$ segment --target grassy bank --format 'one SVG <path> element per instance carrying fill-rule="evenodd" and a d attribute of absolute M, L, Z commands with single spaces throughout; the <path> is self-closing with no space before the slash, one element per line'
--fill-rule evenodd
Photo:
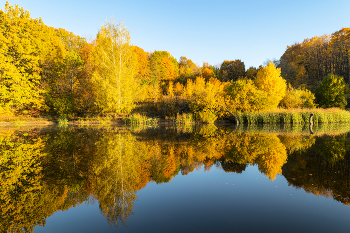
<path fill-rule="evenodd" d="M 69 125 L 67 124 L 82 125 L 92 125 L 96 124 L 101 125 L 117 124 L 136 125 L 150 125 L 154 126 L 161 122 L 167 122 L 170 124 L 182 125 L 204 123 L 212 123 L 215 121 L 205 121 L 191 113 L 178 114 L 174 117 L 168 118 L 161 120 L 155 117 L 148 117 L 145 115 L 137 113 L 122 117 L 100 117 L 98 116 L 82 117 L 71 119 L 63 117 L 38 117 L 38 118 L 23 116 L 0 117 L 0 125 L 3 124 L 42 124 L 40 123 L 50 124 Z M 276 125 L 280 124 L 295 125 L 299 125 L 309 124 L 310 114 L 314 114 L 312 120 L 313 124 L 342 123 L 350 123 L 350 112 L 348 111 L 336 108 L 332 108 L 328 109 L 280 109 L 272 111 L 261 112 L 235 113 L 238 119 L 240 124 L 251 125 Z"/>
<path fill-rule="evenodd" d="M 245 123 L 249 125 L 254 124 L 308 124 L 309 122 L 310 114 L 313 113 L 314 115 L 312 119 L 314 124 L 323 123 L 345 123 L 350 122 L 350 112 L 348 111 L 336 108 L 331 108 L 327 109 L 280 109 L 272 111 L 262 112 L 240 113 L 237 114 L 237 117 L 240 123 Z"/>

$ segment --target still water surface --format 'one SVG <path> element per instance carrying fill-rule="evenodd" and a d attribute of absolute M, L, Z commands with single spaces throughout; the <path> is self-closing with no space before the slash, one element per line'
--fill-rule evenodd
<path fill-rule="evenodd" d="M 309 128 L 234 128 L 207 125 L 201 126 L 146 128 L 86 128 L 0 129 L 0 172 L 1 176 L 0 193 L 0 232 L 317 232 L 350 232 L 350 173 L 350 141 L 349 126 L 317 126 L 310 132 Z"/>

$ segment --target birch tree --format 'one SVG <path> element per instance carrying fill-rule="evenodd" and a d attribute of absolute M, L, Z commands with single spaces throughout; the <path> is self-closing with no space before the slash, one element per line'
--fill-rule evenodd
<path fill-rule="evenodd" d="M 139 85 L 136 79 L 137 71 L 137 58 L 130 43 L 131 38 L 127 29 L 120 23 L 117 25 L 112 21 L 102 26 L 97 36 L 93 53 L 95 66 L 95 70 L 92 77 L 96 90 L 96 98 L 95 102 L 101 113 L 108 114 L 130 113 L 135 105 L 135 100 L 137 96 L 137 89 Z"/>

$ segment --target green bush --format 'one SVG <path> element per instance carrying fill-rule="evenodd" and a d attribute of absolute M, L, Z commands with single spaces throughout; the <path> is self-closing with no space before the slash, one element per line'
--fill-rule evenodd
<path fill-rule="evenodd" d="M 347 104 L 346 95 L 348 93 L 348 89 L 343 78 L 333 74 L 334 73 L 330 73 L 321 81 L 317 88 L 315 92 L 316 100 L 320 107 L 325 108 L 338 107 L 344 109 Z"/>

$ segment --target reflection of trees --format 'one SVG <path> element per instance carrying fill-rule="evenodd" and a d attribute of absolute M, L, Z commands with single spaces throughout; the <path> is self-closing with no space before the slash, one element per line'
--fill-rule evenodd
<path fill-rule="evenodd" d="M 287 150 L 288 154 L 290 154 L 296 151 L 302 152 L 309 148 L 314 144 L 316 140 L 314 136 L 310 135 L 311 136 L 305 136 L 287 135 L 281 135 L 283 136 L 279 136 L 279 137 L 281 141 L 285 146 Z"/>
<path fill-rule="evenodd" d="M 303 188 L 306 192 L 327 197 L 332 197 L 336 200 L 341 202 L 344 204 L 350 204 L 350 175 L 349 166 L 350 168 L 349 140 L 346 134 L 345 135 L 333 136 L 324 136 L 316 139 L 315 144 L 304 152 L 295 151 L 288 157 L 288 163 L 283 166 L 283 175 L 287 178 L 288 183 L 298 188 Z"/>
<path fill-rule="evenodd" d="M 233 134 L 227 141 L 226 144 L 225 153 L 223 161 L 225 165 L 223 167 L 224 169 L 228 167 L 227 162 L 244 165 L 251 164 L 251 165 L 258 164 L 259 170 L 272 180 L 274 180 L 277 175 L 282 173 L 282 166 L 286 163 L 287 159 L 287 155 L 285 146 L 281 142 L 276 134 L 250 133 L 240 133 L 238 132 Z"/>
<path fill-rule="evenodd" d="M 43 217 L 41 207 L 36 205 L 40 197 L 38 193 L 42 190 L 41 178 L 42 179 L 40 159 L 43 156 L 42 151 L 44 143 L 42 139 L 35 137 L 30 137 L 33 135 L 22 136 L 22 137 L 8 131 L 5 136 L 3 132 L 0 133 L 0 175 L 1 179 L 0 186 L 0 231 L 5 232 L 9 231 L 16 232 L 31 232 L 34 226 L 46 224 Z"/>
<path fill-rule="evenodd" d="M 89 197 L 82 187 L 85 184 L 83 176 L 87 174 L 86 165 L 82 166 L 84 160 L 86 163 L 91 158 L 85 149 L 88 144 L 86 134 L 74 130 L 75 136 L 73 139 L 67 130 L 47 133 L 35 131 L 14 132 L 4 131 L 0 132 L 0 174 L 1 178 L 0 189 L 0 232 L 32 232 L 35 226 L 45 226 L 46 218 L 59 210 L 65 210 L 80 203 Z M 75 152 L 75 157 L 85 159 L 76 159 L 74 164 L 72 163 L 72 152 Z M 75 169 L 76 174 L 72 173 Z"/>
<path fill-rule="evenodd" d="M 318 150 L 323 157 L 330 163 L 335 163 L 335 162 L 343 160 L 345 156 L 346 152 L 349 148 L 350 146 L 346 136 L 346 134 L 342 135 L 336 136 L 328 136 L 320 138 L 319 141 Z"/>
<path fill-rule="evenodd" d="M 225 170 L 223 171 L 230 172 L 241 173 L 246 169 L 247 165 L 248 164 L 243 164 L 237 163 L 227 160 L 222 160 L 221 163 L 221 167 Z"/>
<path fill-rule="evenodd" d="M 0 224 L 0 231 L 31 232 L 36 225 L 44 225 L 46 218 L 59 210 L 66 210 L 86 200 L 92 195 L 99 201 L 101 211 L 110 223 L 117 227 L 119 223 L 126 224 L 127 219 L 132 215 L 134 202 L 137 198 L 137 191 L 153 181 L 159 183 L 168 182 L 180 172 L 184 175 L 204 166 L 207 172 L 213 165 L 219 166 L 227 172 L 243 173 L 247 165 L 257 165 L 260 171 L 272 180 L 279 174 L 283 174 L 290 184 L 317 195 L 329 196 L 348 205 L 350 196 L 349 177 L 350 158 L 348 150 L 350 145 L 347 135 L 318 137 L 305 135 L 300 136 L 285 134 L 280 135 L 261 133 L 232 131 L 225 129 L 218 129 L 211 124 L 204 127 L 193 126 L 193 134 L 176 129 L 142 131 L 135 133 L 120 129 L 116 130 L 69 128 L 63 130 L 44 132 L 12 132 L 1 131 L 0 136 L 0 173 L 2 182 L 0 184 Z"/>
<path fill-rule="evenodd" d="M 140 173 L 142 164 L 147 155 L 145 146 L 136 142 L 134 137 L 129 133 L 120 133 L 106 132 L 96 144 L 98 158 L 94 166 L 94 173 L 96 182 L 95 189 L 95 195 L 100 204 L 100 209 L 109 222 L 117 228 L 119 222 L 125 225 L 127 220 L 132 213 L 133 203 L 137 198 L 136 194 L 140 181 Z"/>

